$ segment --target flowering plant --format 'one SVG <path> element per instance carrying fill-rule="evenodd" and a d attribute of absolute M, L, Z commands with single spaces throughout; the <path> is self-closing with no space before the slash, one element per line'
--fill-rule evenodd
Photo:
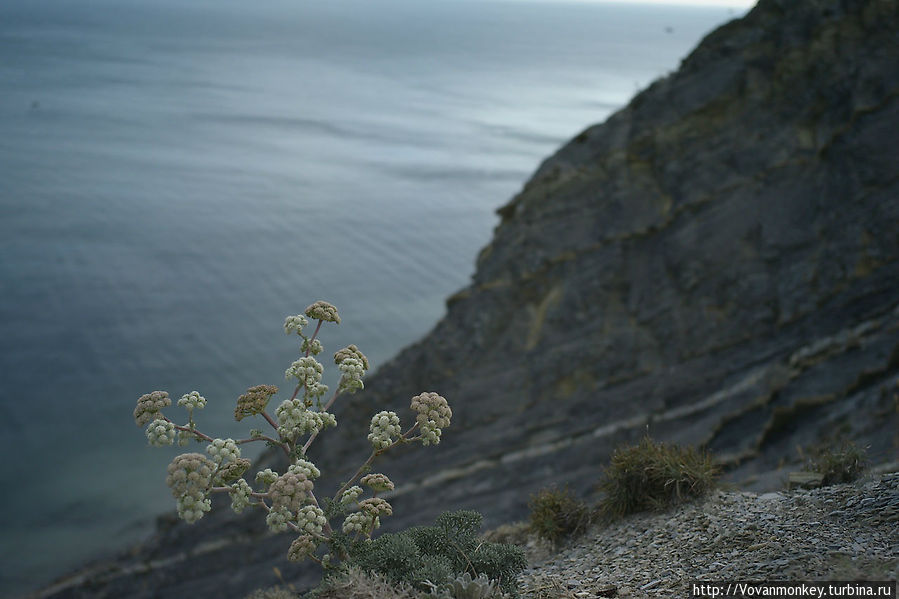
<path fill-rule="evenodd" d="M 323 366 L 316 358 L 324 349 L 317 337 L 324 322 L 341 322 L 335 306 L 319 300 L 306 308 L 304 315 L 288 316 L 284 324 L 285 332 L 301 337 L 300 356 L 286 371 L 286 378 L 298 380 L 291 396 L 276 407 L 273 418 L 266 408 L 279 389 L 273 385 L 256 385 L 238 398 L 234 414 L 237 421 L 260 414 L 274 430 L 273 436 L 254 428 L 247 439 L 215 438 L 198 430 L 193 413 L 206 405 L 206 399 L 195 391 L 184 395 L 176 403 L 187 410 L 189 420 L 180 426 L 161 412 L 173 402 L 166 391 L 154 391 L 139 398 L 133 414 L 138 426 L 144 426 L 151 446 L 186 445 L 192 440 L 207 444 L 205 453 L 186 453 L 175 457 L 168 467 L 166 482 L 176 500 L 178 515 L 189 524 L 198 521 L 211 509 L 210 493 L 228 493 L 235 513 L 252 506 L 264 510 L 268 527 L 275 532 L 292 531 L 298 534 L 286 554 L 293 562 L 308 558 L 328 566 L 330 553 L 317 557 L 318 548 L 325 544 L 338 558 L 345 558 L 346 539 L 370 539 L 381 518 L 391 516 L 394 508 L 377 494 L 395 489 L 392 481 L 383 473 L 368 473 L 376 457 L 401 444 L 419 441 L 425 446 L 439 443 L 442 429 L 448 427 L 453 414 L 444 397 L 430 391 L 411 398 L 411 409 L 417 414 L 415 423 L 403 432 L 397 413 L 383 410 L 371 419 L 368 437 L 373 449 L 369 457 L 331 499 L 317 499 L 315 481 L 322 473 L 305 455 L 310 446 L 322 431 L 338 424 L 330 409 L 339 395 L 363 389 L 363 376 L 370 366 L 367 357 L 353 344 L 334 353 L 334 361 L 341 373 L 340 381 L 328 400 L 322 401 L 330 389 L 322 383 Z M 260 440 L 281 449 L 289 460 L 287 471 L 280 474 L 268 468 L 255 473 L 254 488 L 244 477 L 252 463 L 241 456 L 240 446 Z M 310 319 L 319 321 L 310 337 L 303 333 Z M 331 527 L 331 518 L 344 516 L 339 531 Z M 371 497 L 363 498 L 365 491 L 356 482 L 370 489 Z"/>

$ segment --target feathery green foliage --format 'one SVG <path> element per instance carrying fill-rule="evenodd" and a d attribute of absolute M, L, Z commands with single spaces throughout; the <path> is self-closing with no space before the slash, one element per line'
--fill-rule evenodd
<path fill-rule="evenodd" d="M 350 550 L 349 564 L 362 570 L 382 575 L 393 583 L 406 584 L 422 590 L 429 588 L 425 581 L 439 586 L 448 584 L 452 579 L 467 572 L 476 577 L 482 574 L 508 592 L 514 594 L 516 576 L 526 565 L 523 550 L 517 546 L 485 542 L 478 539 L 476 535 L 483 517 L 477 512 L 462 510 L 440 514 L 433 526 L 415 527 L 396 533 L 382 535 L 373 540 L 354 542 Z"/>

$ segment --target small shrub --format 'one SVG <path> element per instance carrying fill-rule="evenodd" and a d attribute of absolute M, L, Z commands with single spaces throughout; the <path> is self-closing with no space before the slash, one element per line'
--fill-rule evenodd
<path fill-rule="evenodd" d="M 545 488 L 532 495 L 529 502 L 530 512 L 530 529 L 541 538 L 556 543 L 566 538 L 579 535 L 586 531 L 592 519 L 592 513 L 588 506 L 574 495 L 569 489 Z"/>
<path fill-rule="evenodd" d="M 609 465 L 605 471 L 605 477 L 598 487 L 606 494 L 600 505 L 600 511 L 606 518 L 615 518 L 640 511 L 661 510 L 681 502 L 704 495 L 713 487 L 717 472 L 710 455 L 690 447 L 683 447 L 655 442 L 646 435 L 638 445 L 619 448 L 613 454 Z"/>
<path fill-rule="evenodd" d="M 515 522 L 501 525 L 494 529 L 486 531 L 481 535 L 483 539 L 490 542 L 519 545 L 527 545 L 530 528 L 529 522 L 523 521 Z"/>
<path fill-rule="evenodd" d="M 397 533 L 384 534 L 371 541 L 357 541 L 351 544 L 349 551 L 351 557 L 348 563 L 362 571 L 380 575 L 393 584 L 408 585 L 423 591 L 449 585 L 454 578 L 468 574 L 475 577 L 482 575 L 506 592 L 516 594 L 515 581 L 518 574 L 527 564 L 523 550 L 519 547 L 479 540 L 476 535 L 481 525 L 481 515 L 473 511 L 462 510 L 455 512 L 447 512 L 438 517 L 433 526 L 414 527 Z"/>
<path fill-rule="evenodd" d="M 814 472 L 818 472 L 824 476 L 822 483 L 824 486 L 842 483 L 849 483 L 859 478 L 866 468 L 866 450 L 848 442 L 841 445 L 840 449 L 834 451 L 826 449 L 819 450 L 813 454 L 809 461 L 809 469 Z"/>

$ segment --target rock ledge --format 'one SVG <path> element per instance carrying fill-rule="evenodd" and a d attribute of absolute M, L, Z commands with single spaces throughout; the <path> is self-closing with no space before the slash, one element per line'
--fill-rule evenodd
<path fill-rule="evenodd" d="M 608 527 L 596 527 L 578 541 L 555 554 L 531 538 L 529 544 L 531 567 L 521 576 L 525 599 L 600 597 L 690 597 L 690 581 L 777 581 L 898 580 L 899 568 L 899 471 L 848 485 L 837 485 L 818 489 L 758 494 L 734 491 L 716 491 L 703 501 L 689 504 L 663 514 L 637 514 Z"/>

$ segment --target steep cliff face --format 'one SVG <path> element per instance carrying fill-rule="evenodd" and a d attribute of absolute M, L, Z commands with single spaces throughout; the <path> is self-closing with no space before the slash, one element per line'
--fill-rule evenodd
<path fill-rule="evenodd" d="M 428 389 L 448 397 L 455 417 L 439 447 L 406 451 L 378 467 L 397 482 L 392 527 L 424 522 L 444 509 L 473 507 L 491 524 L 523 516 L 529 493 L 549 484 L 569 484 L 583 493 L 592 490 L 613 447 L 649 432 L 662 440 L 707 445 L 726 462 L 729 477 L 757 489 L 781 486 L 781 462 L 799 459 L 795 449 L 844 437 L 869 445 L 873 461 L 897 460 L 899 437 L 899 197 L 899 5 L 893 0 L 762 0 L 754 11 L 710 34 L 673 75 L 655 83 L 604 124 L 587 129 L 543 163 L 521 193 L 499 210 L 502 219 L 490 244 L 481 252 L 472 284 L 447 300 L 447 314 L 422 341 L 408 348 L 366 382 L 367 389 L 336 409 L 340 426 L 315 448 L 312 456 L 334 483 L 365 457 L 368 418 L 379 409 L 407 412 L 409 397 Z M 280 560 L 288 543 L 262 539 L 261 524 L 224 515 L 206 518 L 187 533 L 181 525 L 164 531 L 123 563 L 127 577 L 102 568 L 58 596 L 172 597 L 226 587 L 234 591 L 266 583 L 275 564 L 290 578 L 301 575 Z M 204 551 L 203 557 L 149 563 L 172 552 Z"/>
<path fill-rule="evenodd" d="M 414 513 L 431 512 L 448 503 L 483 508 L 494 520 L 523 512 L 527 493 L 547 483 L 569 483 L 585 491 L 595 482 L 612 446 L 649 432 L 662 439 L 709 446 L 725 460 L 738 482 L 757 474 L 756 487 L 779 486 L 782 473 L 766 476 L 783 460 L 799 459 L 795 449 L 845 436 L 870 446 L 874 461 L 896 460 L 899 423 L 894 394 L 899 365 L 899 154 L 894 147 L 899 126 L 899 5 L 891 1 L 764 0 L 746 17 L 712 33 L 684 62 L 677 73 L 654 84 L 604 124 L 589 128 L 543 163 L 521 193 L 499 211 L 502 218 L 491 243 L 481 252 L 472 284 L 448 300 L 448 314 L 424 340 L 404 351 L 369 382 L 370 390 L 341 413 L 346 452 L 372 406 L 402 407 L 401 400 L 427 388 L 443 393 L 455 408 L 454 422 L 439 449 L 425 459 L 411 451 L 388 467 L 405 484 Z M 421 473 L 421 458 L 436 475 Z"/>

